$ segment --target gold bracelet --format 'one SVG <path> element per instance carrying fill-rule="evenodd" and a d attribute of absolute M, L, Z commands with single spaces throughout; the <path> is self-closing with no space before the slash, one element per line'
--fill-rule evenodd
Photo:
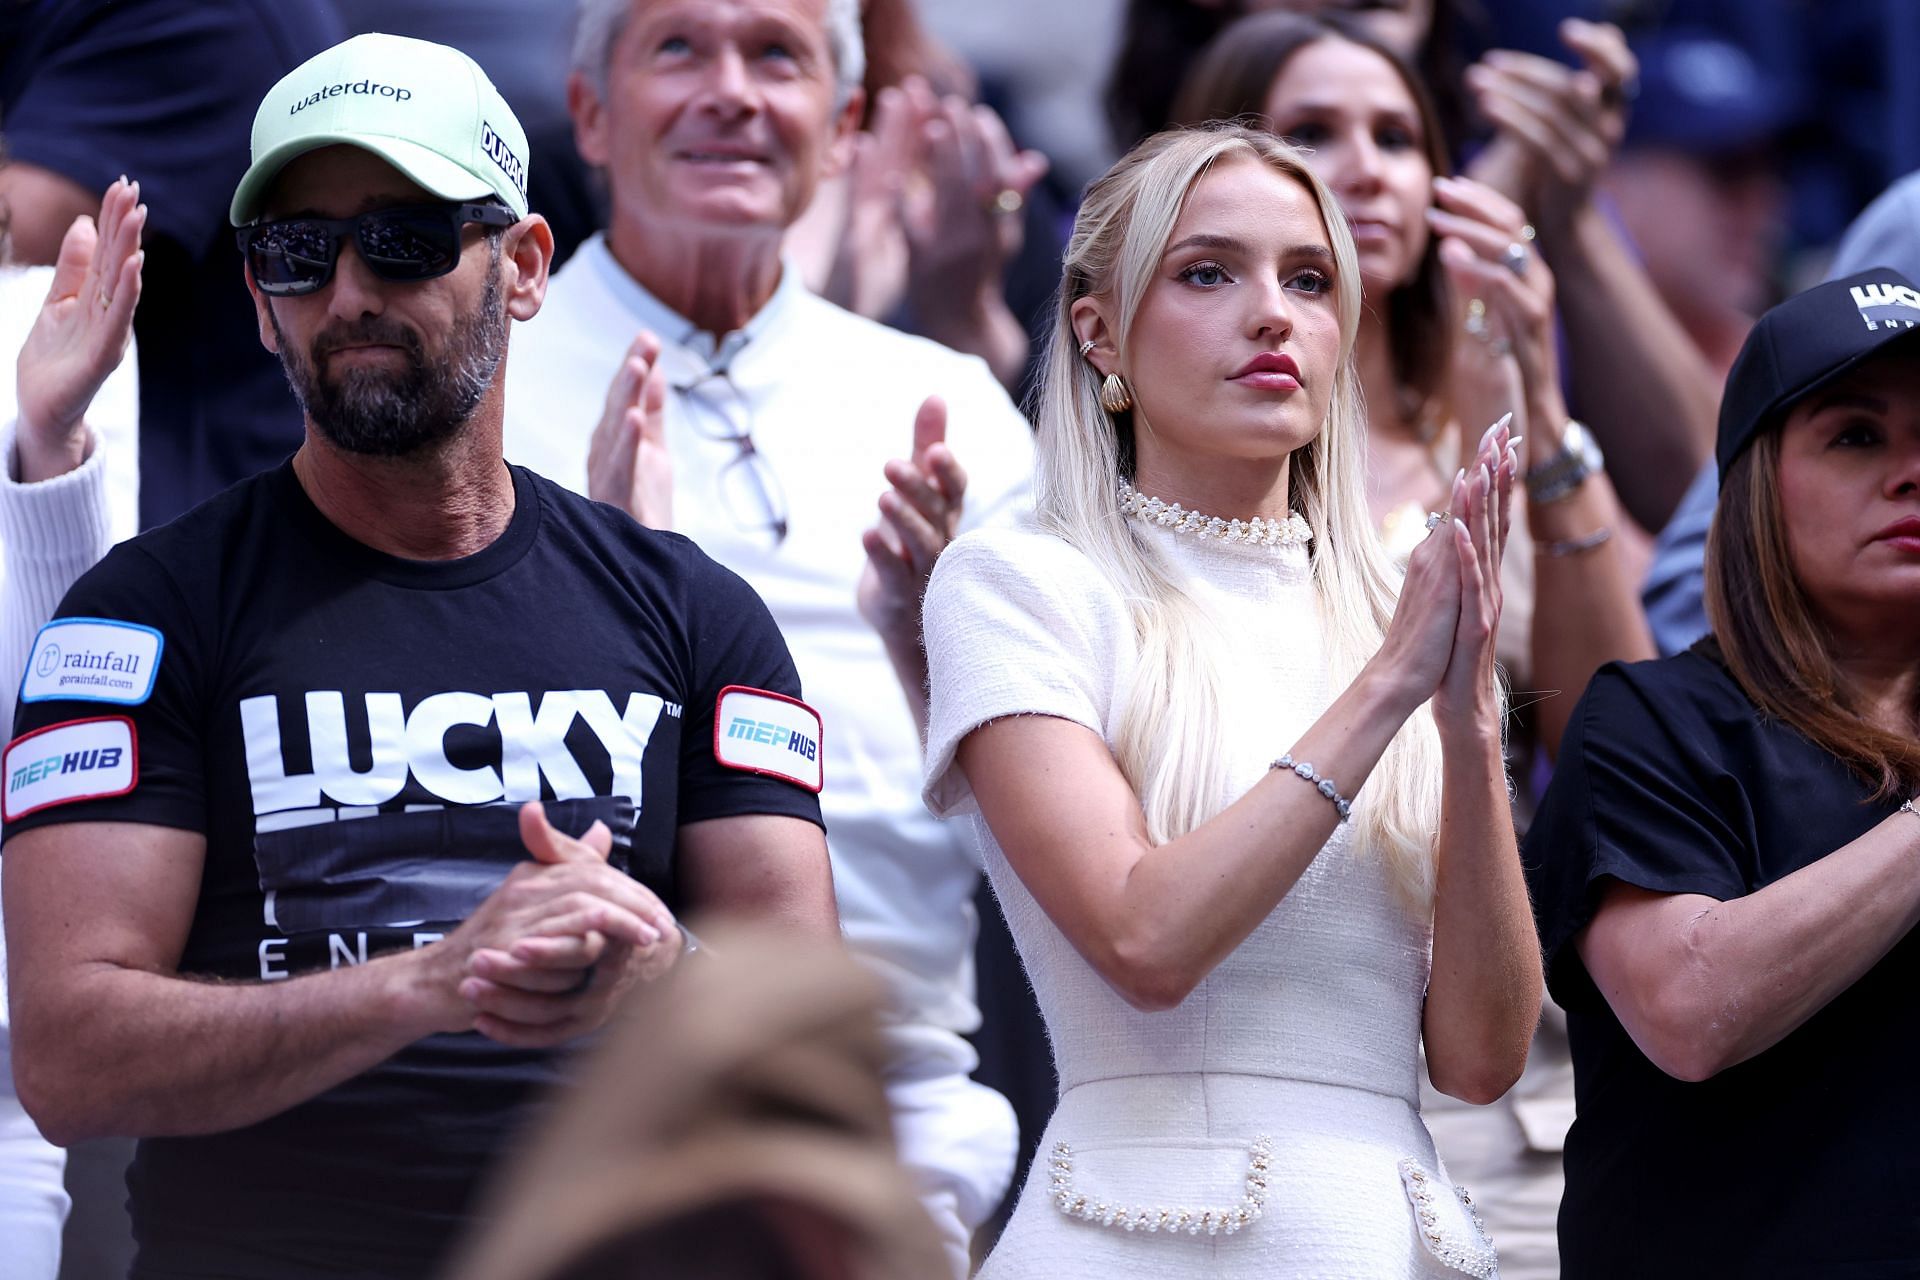
<path fill-rule="evenodd" d="M 1591 533 L 1575 539 L 1552 541 L 1536 541 L 1536 549 L 1552 558 L 1564 558 L 1596 550 L 1611 540 L 1614 530 L 1610 527 L 1604 526 Z"/>

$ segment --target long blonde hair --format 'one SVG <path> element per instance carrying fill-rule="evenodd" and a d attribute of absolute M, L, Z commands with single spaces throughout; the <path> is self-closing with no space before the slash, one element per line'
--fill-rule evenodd
<path fill-rule="evenodd" d="M 1128 599 L 1139 648 L 1138 673 L 1116 727 L 1116 760 L 1142 802 L 1150 837 L 1160 844 L 1194 829 L 1220 809 L 1226 773 L 1219 635 L 1178 571 L 1116 506 L 1120 480 L 1133 478 L 1133 414 L 1108 415 L 1099 402 L 1100 375 L 1079 353 L 1070 311 L 1082 296 L 1100 298 L 1120 352 L 1191 188 L 1221 159 L 1249 154 L 1306 187 L 1316 202 L 1335 255 L 1335 291 L 1341 328 L 1340 372 L 1325 425 L 1315 438 L 1289 456 L 1289 500 L 1316 531 L 1310 558 L 1335 688 L 1346 687 L 1380 646 L 1396 602 L 1398 577 L 1374 531 L 1365 499 L 1365 409 L 1351 358 L 1361 307 L 1359 274 L 1350 232 L 1337 201 L 1289 145 L 1266 133 L 1226 124 L 1162 132 L 1142 142 L 1088 188 L 1066 252 L 1063 281 L 1038 383 L 1036 514 L 1038 524 L 1086 554 Z M 1385 858 L 1396 883 L 1424 910 L 1431 904 L 1440 795 L 1438 730 L 1424 707 L 1401 728 L 1355 800 L 1354 816 L 1364 848 Z"/>

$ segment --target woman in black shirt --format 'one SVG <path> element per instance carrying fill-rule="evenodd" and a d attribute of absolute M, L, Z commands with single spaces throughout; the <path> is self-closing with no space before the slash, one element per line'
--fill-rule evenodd
<path fill-rule="evenodd" d="M 1567 1187 L 1559 1224 L 1564 1277 L 1909 1276 L 1920 1259 L 1920 1093 L 1910 1076 L 1920 1056 L 1920 820 L 1906 801 L 1920 783 L 1920 418 L 1920 290 L 1882 268 L 1809 290 L 1765 315 L 1729 375 L 1717 451 L 1723 489 L 1706 560 L 1713 638 L 1670 660 L 1603 668 L 1572 717 L 1556 776 L 1525 844 L 1552 992 L 1569 1012 L 1579 1116 L 1566 1144 Z"/>

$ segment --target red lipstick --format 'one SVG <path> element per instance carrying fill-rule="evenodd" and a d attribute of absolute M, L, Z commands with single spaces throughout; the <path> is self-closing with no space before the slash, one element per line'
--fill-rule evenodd
<path fill-rule="evenodd" d="M 1245 385 L 1267 390 L 1288 391 L 1300 389 L 1302 383 L 1299 368 L 1294 358 L 1283 352 L 1263 352 L 1253 357 L 1229 379 Z"/>

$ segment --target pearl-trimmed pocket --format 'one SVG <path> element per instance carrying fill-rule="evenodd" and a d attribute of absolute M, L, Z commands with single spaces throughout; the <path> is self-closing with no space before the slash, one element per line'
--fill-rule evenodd
<path fill-rule="evenodd" d="M 1126 1204 L 1101 1198 L 1093 1191 L 1080 1189 L 1075 1183 L 1072 1147 L 1065 1141 L 1055 1143 L 1049 1158 L 1049 1198 L 1056 1210 L 1068 1217 L 1098 1225 L 1133 1231 L 1218 1235 L 1233 1234 L 1259 1220 L 1264 1210 L 1271 1157 L 1271 1139 L 1262 1135 L 1248 1146 L 1248 1164 L 1241 1198 L 1233 1204 L 1207 1207 Z"/>
<path fill-rule="evenodd" d="M 1498 1255 L 1468 1192 L 1426 1171 L 1413 1159 L 1402 1159 L 1398 1166 L 1403 1186 L 1414 1211 L 1416 1232 L 1423 1246 L 1446 1267 L 1481 1280 L 1498 1280 Z"/>

